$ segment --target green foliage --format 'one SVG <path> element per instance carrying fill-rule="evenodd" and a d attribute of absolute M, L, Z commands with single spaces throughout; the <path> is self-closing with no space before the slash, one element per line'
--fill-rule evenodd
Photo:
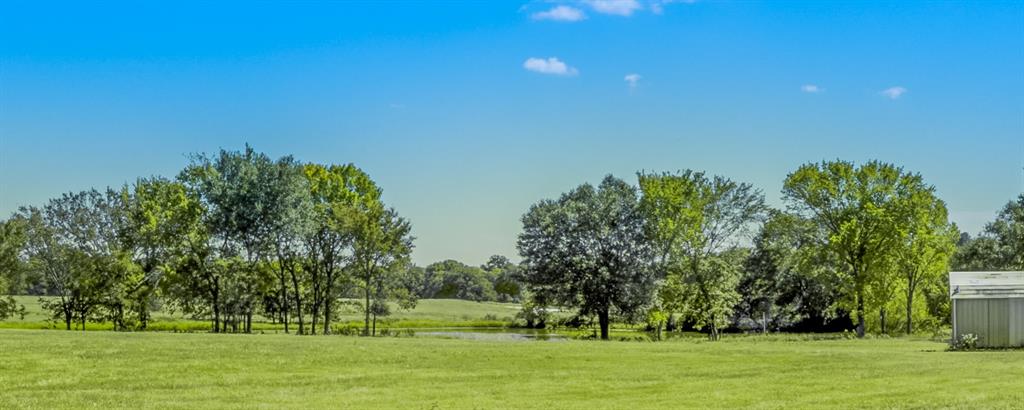
<path fill-rule="evenodd" d="M 824 242 L 812 221 L 794 214 L 777 211 L 772 211 L 754 240 L 754 246 L 744 264 L 743 273 L 737 289 L 742 298 L 737 307 L 737 323 L 742 327 L 755 327 L 769 329 L 821 327 L 836 313 L 831 309 L 836 297 L 833 269 L 834 263 L 827 254 L 819 251 L 819 244 Z"/>
<path fill-rule="evenodd" d="M 598 315 L 602 339 L 607 339 L 611 312 L 627 315 L 639 312 L 650 302 L 655 283 L 655 273 L 651 266 L 653 250 L 646 240 L 643 220 L 636 189 L 623 181 L 608 175 L 597 188 L 586 183 L 554 200 L 544 200 L 532 206 L 522 219 L 523 229 L 516 244 L 523 259 L 524 272 L 523 279 L 532 292 L 558 304 L 579 308 L 582 315 Z"/>
<path fill-rule="evenodd" d="M 957 270 L 978 271 L 1005 270 L 1024 270 L 1024 193 L 1014 200 L 1007 203 L 999 213 L 994 221 L 987 224 L 979 237 L 974 239 L 967 236 L 961 242 L 953 262 L 954 266 Z"/>
<path fill-rule="evenodd" d="M 494 288 L 493 271 L 487 271 L 479 267 L 469 266 L 454 260 L 447 260 L 428 265 L 425 269 L 426 275 L 436 281 L 429 286 L 434 289 L 433 293 L 424 293 L 422 297 L 435 298 L 451 298 L 478 301 L 497 301 L 497 294 Z"/>
<path fill-rule="evenodd" d="M 720 176 L 708 177 L 701 173 L 688 170 L 675 174 L 639 174 L 640 188 L 643 193 L 641 204 L 647 223 L 647 234 L 660 254 L 658 262 L 664 273 L 664 283 L 659 292 L 660 303 L 668 310 L 681 313 L 699 327 L 707 329 L 710 338 L 715 341 L 719 336 L 719 330 L 727 325 L 740 298 L 737 291 L 743 259 L 731 254 L 735 241 L 749 225 L 758 221 L 765 211 L 763 195 L 749 184 L 737 183 Z"/>
<path fill-rule="evenodd" d="M 959 335 L 952 340 L 948 350 L 957 351 L 968 351 L 977 349 L 977 345 L 979 338 L 977 335 L 968 333 L 969 334 L 965 334 Z"/>
<path fill-rule="evenodd" d="M 865 317 L 869 311 L 885 311 L 885 306 L 895 295 L 897 269 L 893 268 L 894 252 L 906 242 L 900 230 L 905 224 L 908 204 L 922 197 L 926 203 L 933 198 L 934 188 L 924 183 L 920 175 L 906 172 L 894 165 L 872 161 L 857 167 L 853 163 L 842 161 L 828 161 L 818 164 L 806 164 L 788 176 L 784 183 L 783 196 L 802 216 L 814 221 L 826 241 L 819 244 L 820 249 L 842 265 L 836 272 L 840 298 L 837 302 L 837 307 L 853 314 L 858 321 L 858 334 L 863 336 L 865 329 Z"/>

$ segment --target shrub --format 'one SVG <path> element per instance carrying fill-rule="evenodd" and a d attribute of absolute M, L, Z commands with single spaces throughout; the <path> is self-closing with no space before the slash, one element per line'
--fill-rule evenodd
<path fill-rule="evenodd" d="M 953 339 L 950 346 L 950 350 L 957 351 L 964 351 L 973 350 L 977 349 L 978 335 L 967 333 L 969 334 L 963 334 Z"/>

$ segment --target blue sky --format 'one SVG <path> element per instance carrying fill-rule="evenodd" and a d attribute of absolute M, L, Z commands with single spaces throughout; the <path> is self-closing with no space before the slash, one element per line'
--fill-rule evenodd
<path fill-rule="evenodd" d="M 450 257 L 478 264 L 495 252 L 513 257 L 520 216 L 533 203 L 611 173 L 635 182 L 635 171 L 697 169 L 756 184 L 777 207 L 783 178 L 802 163 L 831 159 L 890 161 L 922 174 L 948 203 L 955 222 L 973 234 L 1024 186 L 1024 2 L 654 2 L 528 2 L 360 3 L 346 2 L 105 4 L 0 2 L 0 215 L 72 190 L 123 184 L 139 176 L 176 174 L 189 153 L 241 148 L 246 142 L 274 156 L 293 154 L 303 161 L 358 164 L 385 189 L 385 199 L 413 222 L 417 245 L 413 260 L 422 264 Z"/>

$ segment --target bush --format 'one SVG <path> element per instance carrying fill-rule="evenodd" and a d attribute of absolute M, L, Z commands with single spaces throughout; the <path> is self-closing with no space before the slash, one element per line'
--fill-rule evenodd
<path fill-rule="evenodd" d="M 963 334 L 953 339 L 950 346 L 950 350 L 957 351 L 966 351 L 973 350 L 977 349 L 978 335 L 967 333 L 969 334 Z"/>

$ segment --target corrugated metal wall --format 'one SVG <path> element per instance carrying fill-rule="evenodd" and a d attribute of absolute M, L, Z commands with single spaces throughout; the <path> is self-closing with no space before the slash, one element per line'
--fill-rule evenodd
<path fill-rule="evenodd" d="M 971 333 L 979 336 L 978 346 L 989 347 L 1024 346 L 1024 299 L 1007 299 L 957 299 L 955 303 L 956 313 L 956 328 L 959 335 Z"/>
<path fill-rule="evenodd" d="M 1010 321 L 1009 332 L 1010 344 L 1013 346 L 1024 346 L 1024 299 L 1020 298 L 1016 298 L 1012 299 L 1009 299 L 1009 317 Z"/>

